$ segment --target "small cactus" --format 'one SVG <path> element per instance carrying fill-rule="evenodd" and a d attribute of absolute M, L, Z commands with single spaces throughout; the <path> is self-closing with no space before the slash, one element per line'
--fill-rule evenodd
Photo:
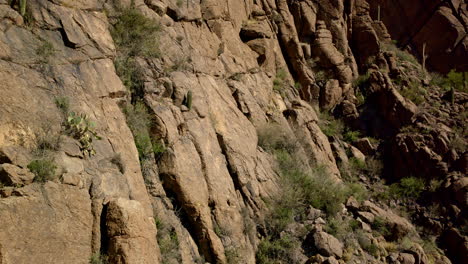
<path fill-rule="evenodd" d="M 20 12 L 21 16 L 24 16 L 26 13 L 26 6 L 27 0 L 20 0 L 19 2 Z"/>
<path fill-rule="evenodd" d="M 192 106 L 192 92 L 190 89 L 187 93 L 186 98 L 186 105 L 189 110 L 191 110 Z"/>
<path fill-rule="evenodd" d="M 451 86 L 449 96 L 450 94 L 450 101 L 452 105 L 455 103 L 455 90 L 453 86 Z"/>

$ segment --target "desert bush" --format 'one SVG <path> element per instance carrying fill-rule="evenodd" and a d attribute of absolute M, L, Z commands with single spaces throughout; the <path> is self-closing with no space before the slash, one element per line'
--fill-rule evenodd
<path fill-rule="evenodd" d="M 397 57 L 400 61 L 406 61 L 411 63 L 417 65 L 419 64 L 416 58 L 408 52 L 400 49 L 394 44 L 396 43 L 384 43 L 382 47 L 384 51 L 390 51 L 395 53 Z"/>
<path fill-rule="evenodd" d="M 273 90 L 280 93 L 283 91 L 285 84 L 286 79 L 287 77 L 287 73 L 284 69 L 280 68 L 277 72 L 274 80 L 273 81 Z"/>
<path fill-rule="evenodd" d="M 46 182 L 50 180 L 54 180 L 56 176 L 55 174 L 57 167 L 53 160 L 48 158 L 43 158 L 45 159 L 37 159 L 30 162 L 27 167 L 35 176 L 34 181 L 37 182 L 42 182 L 42 183 Z"/>
<path fill-rule="evenodd" d="M 160 31 L 160 25 L 156 22 L 146 17 L 134 8 L 130 8 L 126 9 L 123 9 L 116 18 L 116 23 L 114 23 L 111 29 L 111 34 L 116 45 L 118 52 L 126 56 L 156 57 L 159 56 L 159 48 L 157 44 L 158 34 Z"/>
<path fill-rule="evenodd" d="M 431 84 L 438 86 L 446 90 L 451 90 L 449 89 L 453 88 L 458 91 L 463 92 L 468 92 L 468 72 L 458 72 L 452 69 L 446 76 L 441 75 L 437 73 L 435 73 L 431 74 L 432 79 L 431 80 Z"/>
<path fill-rule="evenodd" d="M 39 62 L 40 63 L 45 64 L 49 62 L 51 56 L 52 57 L 54 55 L 55 51 L 53 44 L 48 41 L 43 39 L 44 40 L 41 40 L 40 44 L 36 49 L 36 55 L 38 56 Z"/>
<path fill-rule="evenodd" d="M 292 133 L 286 130 L 278 124 L 267 124 L 262 126 L 257 130 L 258 138 L 258 145 L 268 152 L 272 153 L 278 150 L 285 151 L 288 153 L 294 153 L 298 146 L 298 144 Z"/>
<path fill-rule="evenodd" d="M 370 73 L 368 72 L 364 73 L 366 74 L 359 75 L 359 77 L 355 80 L 353 82 L 353 87 L 358 88 L 365 86 L 368 82 L 369 81 Z"/>
<path fill-rule="evenodd" d="M 419 105 L 425 101 L 425 97 L 426 91 L 422 88 L 421 88 L 419 83 L 414 81 L 412 82 L 411 82 L 409 86 L 399 91 L 402 96 L 410 100 L 417 105 Z"/>
<path fill-rule="evenodd" d="M 343 135 L 343 139 L 348 142 L 351 143 L 356 141 L 361 137 L 361 133 L 359 131 L 355 131 L 347 130 Z"/>
<path fill-rule="evenodd" d="M 62 112 L 62 113 L 67 114 L 68 114 L 70 105 L 70 102 L 68 97 L 60 96 L 59 97 L 55 97 L 54 101 L 58 109 L 59 108 Z"/>
<path fill-rule="evenodd" d="M 318 124 L 323 133 L 328 137 L 330 137 L 337 136 L 342 134 L 344 129 L 344 125 L 342 121 L 337 119 L 336 119 L 327 112 L 321 112 L 320 115 L 319 122 Z"/>
<path fill-rule="evenodd" d="M 282 238 L 276 239 L 272 239 L 268 237 L 262 240 L 258 246 L 256 254 L 257 263 L 260 264 L 285 263 L 291 263 L 291 259 L 290 253 L 292 249 L 298 247 L 298 243 L 288 236 L 283 236 Z"/>
<path fill-rule="evenodd" d="M 108 264 L 108 257 L 106 255 L 99 252 L 96 252 L 90 257 L 89 264 Z"/>
<path fill-rule="evenodd" d="M 424 190 L 425 189 L 425 185 L 424 180 L 414 177 L 406 177 L 408 178 L 403 178 L 399 183 L 395 183 L 391 185 L 389 191 L 391 196 L 395 198 L 410 199 L 418 199 L 421 194 Z"/>
<path fill-rule="evenodd" d="M 182 259 L 179 250 L 179 239 L 177 233 L 175 229 L 169 225 L 164 223 L 155 216 L 155 223 L 157 227 L 158 232 L 157 233 L 157 239 L 161 254 L 163 264 L 170 263 L 181 263 Z"/>
<path fill-rule="evenodd" d="M 154 155 L 155 158 L 159 158 L 166 150 L 166 148 L 163 141 L 156 139 L 151 137 L 149 132 L 153 122 L 151 115 L 148 110 L 147 106 L 141 101 L 136 101 L 135 104 L 128 104 L 124 107 L 123 111 L 126 117 L 127 124 L 132 132 L 137 150 L 138 150 L 140 161 L 146 160 L 147 159 Z"/>

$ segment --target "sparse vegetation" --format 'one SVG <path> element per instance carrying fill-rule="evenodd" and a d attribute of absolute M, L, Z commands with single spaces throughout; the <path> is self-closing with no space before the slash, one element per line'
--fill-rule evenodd
<path fill-rule="evenodd" d="M 154 21 L 147 18 L 134 8 L 129 8 L 127 9 L 123 9 L 117 17 L 116 22 L 111 29 L 111 34 L 120 54 L 127 57 L 137 56 L 144 57 L 159 57 L 159 49 L 157 43 L 158 37 L 158 33 L 160 30 L 160 25 Z"/>
<path fill-rule="evenodd" d="M 163 264 L 176 263 L 181 263 L 182 259 L 179 250 L 179 239 L 176 230 L 172 227 L 164 223 L 159 219 L 155 216 L 155 222 L 158 230 L 157 235 L 157 239 L 160 250 L 161 251 L 162 261 Z"/>
<path fill-rule="evenodd" d="M 424 180 L 414 177 L 406 177 L 408 178 L 403 178 L 399 183 L 395 183 L 391 185 L 389 191 L 391 196 L 395 198 L 406 199 L 412 199 L 416 200 L 421 194 L 424 190 L 425 189 L 425 185 Z"/>
<path fill-rule="evenodd" d="M 410 82 L 409 86 L 400 90 L 400 94 L 404 97 L 410 100 L 417 105 L 419 105 L 425 101 L 425 96 L 427 92 L 424 90 L 418 82 L 412 81 L 414 82 Z"/>
<path fill-rule="evenodd" d="M 56 176 L 55 174 L 57 167 L 53 160 L 48 158 L 45 158 L 41 159 L 37 159 L 30 162 L 27 167 L 31 172 L 35 174 L 35 176 L 34 181 L 43 183 L 52 180 L 54 180 Z"/>
<path fill-rule="evenodd" d="M 36 50 L 36 54 L 39 58 L 39 63 L 43 64 L 47 64 L 52 56 L 54 55 L 55 51 L 53 44 L 46 40 L 42 39 L 40 44 L 37 48 Z"/>
<path fill-rule="evenodd" d="M 55 103 L 58 108 L 66 115 L 68 115 L 70 104 L 69 99 L 68 97 L 60 96 L 59 97 L 55 97 Z"/>
<path fill-rule="evenodd" d="M 277 92 L 282 93 L 283 88 L 284 90 L 285 82 L 287 77 L 287 73 L 284 69 L 280 68 L 277 72 L 274 80 L 273 81 L 273 90 Z"/>
<path fill-rule="evenodd" d="M 92 156 L 96 154 L 93 144 L 93 139 L 101 140 L 101 138 L 94 129 L 95 124 L 89 120 L 88 116 L 84 114 L 79 115 L 74 112 L 70 112 L 67 117 L 65 125 L 66 125 L 66 130 L 69 135 L 78 140 L 80 144 L 80 148 L 84 155 Z"/>
<path fill-rule="evenodd" d="M 157 158 L 166 151 L 164 144 L 161 140 L 151 138 L 149 131 L 153 123 L 151 116 L 148 111 L 147 106 L 141 101 L 137 101 L 134 105 L 130 104 L 127 104 L 124 109 L 124 112 L 126 116 L 127 123 L 134 136 L 134 140 L 139 154 L 140 161 L 144 162 L 146 160 L 150 158 L 154 155 Z"/>
<path fill-rule="evenodd" d="M 299 149 L 299 147 L 295 139 L 277 125 L 270 125 L 258 131 L 259 135 L 259 144 L 266 150 L 275 156 L 278 164 L 278 172 L 280 176 L 282 191 L 276 198 L 269 201 L 270 211 L 268 216 L 269 220 L 269 224 L 267 228 L 269 237 L 265 238 L 262 242 L 257 253 L 258 263 L 271 263 L 274 261 L 286 261 L 291 248 L 295 247 L 293 240 L 280 236 L 280 233 L 285 229 L 287 225 L 293 222 L 295 217 L 303 215 L 308 205 L 323 211 L 328 215 L 333 217 L 341 208 L 341 204 L 348 198 L 351 192 L 348 186 L 334 181 L 328 176 L 323 166 L 317 166 L 313 169 L 308 169 L 301 165 Z M 284 244 L 289 244 L 286 249 Z"/>
<path fill-rule="evenodd" d="M 456 72 L 456 71 L 452 69 L 445 77 L 437 73 L 430 74 L 432 75 L 431 84 L 435 85 L 440 87 L 447 91 L 453 88 L 457 91 L 468 93 L 468 72 Z"/>
<path fill-rule="evenodd" d="M 344 125 L 342 121 L 338 119 L 336 119 L 327 112 L 321 112 L 320 115 L 319 122 L 319 126 L 322 131 L 327 137 L 331 137 L 340 135 L 343 133 L 344 129 Z"/>
<path fill-rule="evenodd" d="M 344 133 L 343 138 L 346 141 L 352 143 L 358 140 L 361 136 L 360 132 L 358 131 L 353 131 L 349 130 Z"/>
<path fill-rule="evenodd" d="M 108 264 L 108 257 L 106 255 L 99 252 L 96 252 L 90 257 L 89 264 Z"/>
<path fill-rule="evenodd" d="M 160 25 L 154 21 L 147 18 L 134 8 L 122 9 L 110 31 L 117 49 L 118 54 L 114 62 L 117 73 L 126 87 L 135 95 L 142 97 L 143 79 L 143 70 L 137 61 L 136 57 L 152 58 L 160 56 L 158 41 L 158 34 L 160 30 Z"/>
<path fill-rule="evenodd" d="M 271 237 L 263 239 L 260 243 L 258 247 L 256 255 L 257 263 L 261 264 L 280 263 L 290 263 L 291 257 L 290 255 L 293 248 L 295 248 L 299 246 L 296 241 L 287 236 L 285 236 L 278 239 L 272 239 Z"/>
<path fill-rule="evenodd" d="M 416 58 L 408 52 L 398 48 L 395 42 L 391 42 L 393 43 L 384 43 L 382 47 L 383 50 L 386 51 L 390 51 L 395 53 L 397 57 L 400 61 L 406 61 L 416 65 L 420 65 L 419 64 Z"/>

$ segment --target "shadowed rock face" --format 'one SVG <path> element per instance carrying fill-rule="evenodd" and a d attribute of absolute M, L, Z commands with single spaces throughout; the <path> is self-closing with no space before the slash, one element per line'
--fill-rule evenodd
<path fill-rule="evenodd" d="M 408 99 L 402 97 L 389 75 L 401 76 L 404 68 L 397 64 L 394 53 L 381 53 L 381 44 L 390 41 L 385 25 L 389 14 L 382 8 L 384 24 L 372 20 L 375 4 L 364 1 L 294 0 L 182 0 L 97 0 L 27 1 L 27 15 L 19 15 L 17 1 L 0 0 L 0 224 L 0 264 L 25 263 L 85 263 L 108 256 L 109 263 L 184 263 L 257 263 L 260 240 L 267 240 L 271 220 L 271 200 L 287 188 L 281 180 L 275 154 L 260 144 L 264 139 L 259 131 L 275 123 L 273 134 L 288 134 L 301 163 L 289 170 L 319 168 L 336 183 L 342 183 L 342 165 L 353 160 L 363 162 L 368 158 L 354 146 L 358 146 L 368 157 L 379 150 L 368 140 L 345 143 L 340 135 L 326 136 L 322 130 L 318 110 L 341 112 L 343 119 L 351 124 L 358 123 L 360 114 L 353 81 L 370 67 L 369 92 L 378 121 L 385 121 L 384 136 L 393 137 L 391 152 L 405 150 L 394 163 L 396 172 L 409 174 L 424 165 L 424 171 L 443 177 L 450 171 L 466 169 L 466 154 L 449 150 L 448 136 L 444 134 L 423 137 L 398 134 L 401 127 L 412 125 L 419 108 Z M 312 220 L 298 214 L 290 217 L 302 222 L 285 227 L 286 236 L 313 240 L 309 246 L 319 251 L 306 252 L 299 248 L 290 255 L 303 262 L 341 263 L 348 253 L 339 238 L 324 231 L 325 213 L 311 207 Z M 141 26 L 143 17 L 151 19 L 159 28 L 151 44 L 158 47 L 159 55 L 128 55 L 111 30 L 133 2 Z M 435 14 L 425 19 L 444 30 L 446 24 L 456 25 L 435 47 L 428 45 L 429 63 L 436 65 L 463 50 L 459 36 L 462 15 L 454 15 L 453 9 L 434 4 Z M 415 229 L 411 224 L 380 204 L 355 202 L 347 209 L 340 203 L 339 214 L 354 219 L 369 232 L 374 217 L 385 219 L 398 238 Z M 456 205 L 464 209 L 465 180 L 457 178 L 446 190 L 456 189 Z M 74 127 L 71 112 L 86 115 L 87 125 L 84 134 Z M 395 259 L 416 260 L 426 252 L 413 249 L 395 254 Z M 414 37 L 405 40 L 405 31 L 397 32 L 404 43 L 420 43 L 427 36 L 414 29 Z M 463 112 L 464 93 L 457 93 L 456 103 L 446 109 Z M 384 263 L 365 252 L 360 249 L 359 255 L 377 263 Z M 449 53 L 437 53 L 440 47 L 453 47 Z M 380 242 L 369 233 L 367 238 L 374 245 Z M 90 142 L 96 155 L 86 154 Z M 138 117 L 130 113 L 142 105 Z M 135 128 L 143 124 L 146 130 L 142 133 Z M 467 8 L 463 1 L 456 10 Z M 142 147 L 142 137 L 150 149 Z M 374 58 L 377 65 L 367 65 Z M 96 131 L 97 138 L 86 131 Z"/>
<path fill-rule="evenodd" d="M 431 69 L 445 73 L 453 69 L 464 71 L 468 70 L 467 58 L 468 48 L 468 18 L 467 5 L 466 1 L 450 0 L 445 1 L 441 0 L 409 1 L 401 0 L 396 1 L 378 0 L 369 2 L 371 9 L 370 15 L 377 20 L 378 6 L 380 6 L 381 18 L 389 31 L 393 39 L 397 40 L 399 46 L 403 47 L 408 45 L 414 53 L 420 58 L 422 58 L 423 45 L 426 44 L 426 48 L 427 64 Z"/>

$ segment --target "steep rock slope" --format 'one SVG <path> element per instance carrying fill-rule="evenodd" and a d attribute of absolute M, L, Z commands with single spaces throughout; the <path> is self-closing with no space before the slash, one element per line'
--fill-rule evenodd
<path fill-rule="evenodd" d="M 426 43 L 425 54 L 427 57 L 427 65 L 432 69 L 443 72 L 447 72 L 455 68 L 461 71 L 467 71 L 468 67 L 466 60 L 466 54 L 468 50 L 468 14 L 466 1 L 438 0 L 440 1 L 394 1 L 378 0 L 376 1 L 369 1 L 371 8 L 371 14 L 374 19 L 377 19 L 379 6 L 380 6 L 381 19 L 387 27 L 393 39 L 397 40 L 401 47 L 409 46 L 412 52 L 422 59 L 423 55 L 423 47 Z"/>
<path fill-rule="evenodd" d="M 262 263 L 266 252 L 282 261 L 326 263 L 367 261 L 371 263 L 427 263 L 427 254 L 444 264 L 449 262 L 440 251 L 426 252 L 416 244 L 399 249 L 383 246 L 417 232 L 409 222 L 378 201 L 354 201 L 349 193 L 345 208 L 343 197 L 337 197 L 338 209 L 318 204 L 319 210 L 309 207 L 277 234 L 271 231 L 275 216 L 270 213 L 273 202 L 289 187 L 282 179 L 285 172 L 278 169 L 292 153 L 298 160 L 295 166 L 305 171 L 320 169 L 330 179 L 321 183 L 339 187 L 344 177 L 342 165 L 367 159 L 358 148 L 325 131 L 317 110 L 333 110 L 351 126 L 394 143 L 387 149 L 399 151 L 408 139 L 397 132 L 414 122 L 418 106 L 400 95 L 400 87 L 394 86 L 388 74 L 406 72 L 395 60 L 394 54 L 382 52 L 382 43 L 390 41 L 385 26 L 371 19 L 366 1 L 230 1 L 172 1 L 168 0 L 102 1 L 29 1 L 25 15 L 15 1 L 0 1 L 1 28 L 0 37 L 0 179 L 1 183 L 0 218 L 8 227 L 0 229 L 0 263 L 87 263 L 107 259 L 112 263 Z M 450 164 L 432 153 L 435 137 L 421 139 L 428 147 L 409 148 L 401 160 L 395 160 L 395 171 L 418 168 L 421 164 L 410 161 L 419 155 L 431 174 L 444 162 L 451 166 L 441 172 L 441 179 L 449 172 L 459 173 L 465 151 L 456 151 Z M 349 239 L 360 243 L 349 243 L 325 226 L 323 218 L 329 223 L 328 210 L 338 213 L 341 222 L 353 221 L 365 235 Z M 369 69 L 368 112 L 361 109 L 352 82 Z M 453 176 L 445 186 L 466 195 L 465 177 Z M 365 120 L 376 108 L 379 115 L 371 120 L 387 120 L 384 129 Z M 395 234 L 375 235 L 371 231 L 383 225 Z M 467 241 L 457 228 L 443 235 Z M 265 138 L 265 131 L 272 130 L 282 139 Z M 456 105 L 461 110 L 466 102 L 461 92 Z M 458 209 L 465 210 L 463 198 L 456 198 Z M 335 193 L 326 193 L 332 204 Z M 154 54 L 141 49 L 156 48 Z M 464 213 L 458 212 L 455 217 L 462 220 Z M 262 250 L 271 242 L 273 246 L 267 251 Z M 290 248 L 299 241 L 301 246 Z M 369 153 L 377 151 L 372 145 Z"/>

